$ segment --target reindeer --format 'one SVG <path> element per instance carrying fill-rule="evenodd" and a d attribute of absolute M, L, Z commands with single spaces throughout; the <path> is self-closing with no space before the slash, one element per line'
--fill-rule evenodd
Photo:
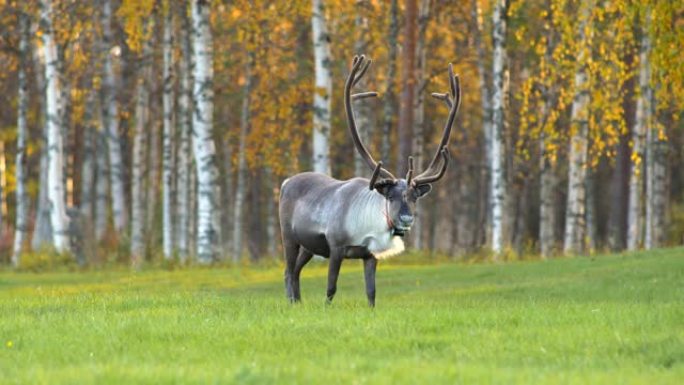
<path fill-rule="evenodd" d="M 376 162 L 361 141 L 355 122 L 352 100 L 376 97 L 377 92 L 364 92 L 351 95 L 351 90 L 365 74 L 372 61 L 362 56 L 355 56 L 344 88 L 344 100 L 348 126 L 356 148 L 373 173 L 370 179 L 357 177 L 343 182 L 320 173 L 305 172 L 286 179 L 281 186 L 279 208 L 281 231 L 286 262 L 285 277 L 286 294 L 291 302 L 300 302 L 300 272 L 315 254 L 329 259 L 327 291 L 327 303 L 331 303 L 336 291 L 337 280 L 343 259 L 363 259 L 365 282 L 368 303 L 372 308 L 375 304 L 375 278 L 377 261 L 404 251 L 403 237 L 413 225 L 416 201 L 431 191 L 431 184 L 444 177 L 449 160 L 448 145 L 451 129 L 461 101 L 459 78 L 453 74 L 453 67 L 449 64 L 449 75 L 450 93 L 433 93 L 432 96 L 443 101 L 450 110 L 439 147 L 425 171 L 413 177 L 413 157 L 408 158 L 408 172 L 405 179 L 394 177 L 383 165 L 382 161 Z"/>

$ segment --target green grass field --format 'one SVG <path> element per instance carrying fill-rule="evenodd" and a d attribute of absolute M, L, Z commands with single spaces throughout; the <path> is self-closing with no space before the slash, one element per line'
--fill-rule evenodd
<path fill-rule="evenodd" d="M 684 248 L 627 255 L 499 264 L 475 264 L 449 263 L 422 265 L 381 263 L 379 267 L 377 308 L 367 308 L 360 261 L 344 262 L 337 295 L 332 306 L 324 305 L 326 265 L 316 262 L 305 268 L 302 286 L 303 304 L 292 306 L 285 301 L 281 268 L 153 270 L 134 273 L 125 270 L 63 273 L 0 273 L 0 382 L 24 384 L 130 383 L 351 384 L 437 384 L 472 383 L 679 384 L 684 378 Z"/>

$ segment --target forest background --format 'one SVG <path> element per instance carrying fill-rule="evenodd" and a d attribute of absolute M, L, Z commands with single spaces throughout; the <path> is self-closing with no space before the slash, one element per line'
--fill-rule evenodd
<path fill-rule="evenodd" d="M 141 265 L 144 261 L 171 260 L 202 263 L 278 258 L 280 245 L 277 212 L 278 187 L 286 177 L 308 169 L 326 172 L 339 179 L 371 175 L 354 150 L 343 113 L 342 86 L 354 54 L 366 54 L 375 61 L 361 87 L 380 92 L 380 98 L 356 102 L 357 118 L 365 142 L 387 168 L 401 172 L 412 153 L 419 169 L 436 148 L 448 110 L 429 93 L 447 91 L 447 64 L 452 63 L 461 80 L 463 102 L 450 142 L 451 162 L 447 175 L 419 205 L 418 221 L 410 236 L 410 247 L 453 256 L 489 255 L 496 259 L 513 256 L 576 254 L 677 245 L 684 243 L 684 171 L 680 167 L 684 153 L 684 51 L 684 1 L 544 0 L 527 1 L 361 0 L 266 1 L 60 0 L 22 1 L 0 0 L 0 92 L 5 96 L 0 111 L 0 262 L 20 267 L 62 254 L 65 260 L 94 265 L 115 261 Z"/>

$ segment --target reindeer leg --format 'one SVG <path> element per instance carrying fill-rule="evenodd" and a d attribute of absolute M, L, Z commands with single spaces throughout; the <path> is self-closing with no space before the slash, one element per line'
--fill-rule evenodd
<path fill-rule="evenodd" d="M 286 294 L 291 303 L 297 300 L 295 295 L 294 286 L 294 272 L 300 246 L 296 243 L 290 240 L 283 237 L 283 243 L 285 255 L 286 262 L 286 266 L 284 275 Z"/>
<path fill-rule="evenodd" d="M 293 281 L 294 295 L 294 301 L 301 301 L 300 288 L 300 274 L 304 266 L 310 261 L 314 254 L 310 252 L 302 247 L 301 246 L 296 262 L 294 269 Z"/>
<path fill-rule="evenodd" d="M 375 307 L 375 296 L 376 292 L 375 279 L 377 263 L 377 259 L 371 256 L 371 257 L 364 259 L 364 274 L 365 278 L 366 290 L 368 301 L 370 307 Z"/>
<path fill-rule="evenodd" d="M 329 265 L 328 279 L 327 294 L 327 303 L 330 304 L 336 292 L 337 281 L 338 279 L 339 273 L 343 258 L 343 253 L 336 250 L 331 250 Z"/>

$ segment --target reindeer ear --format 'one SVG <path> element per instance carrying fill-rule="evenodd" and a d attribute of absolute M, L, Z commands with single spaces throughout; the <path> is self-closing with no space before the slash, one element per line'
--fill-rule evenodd
<path fill-rule="evenodd" d="M 422 184 L 420 185 L 416 185 L 414 188 L 417 198 L 420 198 L 429 193 L 432 189 L 432 188 L 431 184 Z"/>
<path fill-rule="evenodd" d="M 384 196 L 387 196 L 392 186 L 393 187 L 396 183 L 397 182 L 390 180 L 381 180 L 374 184 L 374 189 L 378 192 Z"/>

